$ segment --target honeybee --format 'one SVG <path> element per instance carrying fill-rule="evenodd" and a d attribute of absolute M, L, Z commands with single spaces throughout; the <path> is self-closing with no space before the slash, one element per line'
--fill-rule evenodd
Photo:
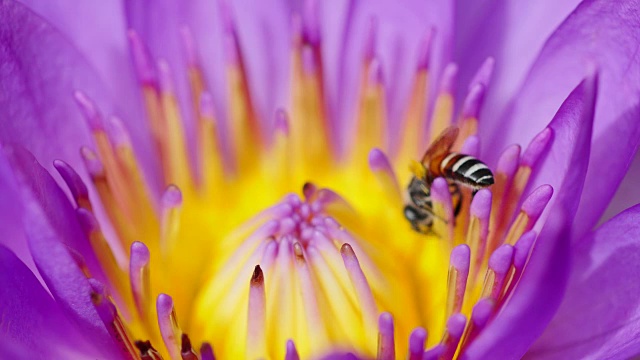
<path fill-rule="evenodd" d="M 459 129 L 453 126 L 444 130 L 442 134 L 429 146 L 422 158 L 421 162 L 412 162 L 411 169 L 414 175 L 407 188 L 408 196 L 408 201 L 404 208 L 404 216 L 410 223 L 413 229 L 421 233 L 428 233 L 431 229 L 435 216 L 430 191 L 431 184 L 438 177 L 442 177 L 447 180 L 454 210 L 454 219 L 460 211 L 462 202 L 462 194 L 460 186 L 471 188 L 474 192 L 480 189 L 488 187 L 494 183 L 493 173 L 484 163 L 472 156 L 450 151 L 459 134 Z"/>

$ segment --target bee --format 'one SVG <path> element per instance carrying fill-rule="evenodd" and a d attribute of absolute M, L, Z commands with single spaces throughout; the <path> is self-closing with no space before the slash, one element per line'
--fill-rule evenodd
<path fill-rule="evenodd" d="M 435 217 L 430 191 L 431 184 L 438 177 L 443 177 L 448 183 L 454 211 L 454 218 L 460 213 L 462 202 L 462 194 L 460 186 L 470 188 L 475 192 L 480 189 L 488 187 L 494 183 L 493 173 L 484 163 L 472 156 L 450 151 L 459 134 L 459 129 L 453 126 L 444 130 L 442 134 L 431 144 L 424 154 L 420 163 L 414 161 L 411 165 L 411 169 L 414 175 L 407 186 L 408 200 L 404 208 L 404 216 L 410 223 L 413 229 L 421 233 L 429 233 Z"/>

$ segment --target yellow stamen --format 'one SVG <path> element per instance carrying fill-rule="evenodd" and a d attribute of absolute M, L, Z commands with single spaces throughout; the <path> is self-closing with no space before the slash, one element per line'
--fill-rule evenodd
<path fill-rule="evenodd" d="M 319 52 L 303 45 L 298 33 L 292 48 L 292 63 L 291 84 L 292 98 L 291 102 L 292 114 L 292 121 L 290 122 L 291 136 L 293 143 L 293 161 L 301 166 L 295 168 L 298 172 L 297 177 L 301 177 L 308 172 L 310 166 L 323 166 L 327 161 L 326 151 L 328 147 L 327 134 L 328 130 L 324 108 L 320 56 Z M 313 70 L 304 69 L 303 58 L 307 54 L 313 63 Z"/>
<path fill-rule="evenodd" d="M 405 117 L 403 134 L 398 157 L 401 161 L 407 161 L 404 159 L 410 159 L 419 158 L 424 150 L 426 122 L 428 73 L 426 69 L 420 69 L 416 75 L 413 86 L 412 94 L 407 113 Z"/>
<path fill-rule="evenodd" d="M 245 71 L 240 61 L 228 65 L 227 70 L 227 79 L 229 86 L 229 93 L 231 116 L 231 130 L 235 153 L 234 152 L 239 172 L 245 171 L 255 163 L 255 159 L 261 155 L 258 151 L 262 142 L 260 135 L 260 129 L 258 124 L 249 92 L 248 84 Z"/>
<path fill-rule="evenodd" d="M 451 124 L 451 120 L 453 116 L 453 107 L 454 103 L 453 96 L 446 92 L 439 94 L 436 100 L 429 133 L 429 143 L 431 143 Z"/>
<path fill-rule="evenodd" d="M 530 219 L 528 215 L 522 210 L 518 215 L 515 220 L 510 227 L 506 236 L 504 243 L 512 245 L 519 239 L 522 234 L 527 231 L 530 225 Z"/>
<path fill-rule="evenodd" d="M 192 178 L 187 151 L 184 131 L 180 114 L 178 108 L 177 100 L 173 94 L 169 92 L 163 92 L 160 97 L 164 116 L 166 130 L 162 142 L 165 149 L 167 173 L 167 182 L 183 186 L 190 186 Z"/>
<path fill-rule="evenodd" d="M 386 117 L 385 94 L 384 86 L 380 79 L 370 79 L 380 75 L 365 73 L 366 78 L 363 81 L 363 90 L 362 97 L 360 101 L 360 109 L 357 126 L 357 134 L 358 140 L 355 147 L 354 158 L 360 164 L 366 164 L 367 154 L 372 148 L 379 147 L 386 148 L 386 139 L 384 138 L 386 123 Z M 379 63 L 373 63 L 372 65 L 365 67 L 371 71 L 381 71 Z"/>
<path fill-rule="evenodd" d="M 219 188 L 224 179 L 224 174 L 220 148 L 217 141 L 218 137 L 218 133 L 215 126 L 215 120 L 212 112 L 203 112 L 201 108 L 200 117 L 200 125 L 201 129 L 199 134 L 200 154 L 202 174 L 203 178 L 202 187 L 204 193 L 204 197 L 209 198 L 213 195 L 213 191 Z M 210 99 L 203 99 L 201 96 L 202 102 L 209 101 L 213 101 Z M 203 106 L 201 102 L 201 107 Z"/>

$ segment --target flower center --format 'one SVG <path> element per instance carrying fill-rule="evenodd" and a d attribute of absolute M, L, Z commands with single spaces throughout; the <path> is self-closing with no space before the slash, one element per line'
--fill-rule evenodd
<path fill-rule="evenodd" d="M 73 193 L 87 233 L 109 277 L 109 283 L 94 287 L 94 304 L 127 356 L 148 358 L 197 356 L 191 344 L 201 344 L 200 357 L 218 355 L 225 359 L 320 355 L 336 349 L 389 359 L 395 353 L 419 357 L 427 346 L 431 355 L 452 358 L 478 334 L 516 286 L 537 235 L 531 230 L 552 195 L 551 186 L 541 186 L 521 201 L 533 169 L 551 138 L 550 129 L 542 132 L 522 155 L 517 144 L 505 150 L 495 168 L 495 184 L 474 194 L 462 185 L 452 201 L 451 179 L 439 177 L 428 182 L 433 222 L 427 231 L 415 231 L 405 217 L 406 187 L 412 175 L 406 168 L 454 119 L 461 132 L 452 149 L 471 156 L 479 156 L 478 117 L 492 62 L 487 62 L 472 85 L 458 117 L 454 117 L 455 65 L 448 65 L 441 76 L 439 90 L 431 104 L 427 95 L 430 36 L 425 38 L 399 140 L 389 137 L 384 78 L 380 61 L 368 50 L 363 60 L 359 105 L 348 154 L 336 152 L 323 86 L 321 45 L 304 37 L 296 19 L 291 56 L 291 111 L 278 111 L 271 131 L 265 130 L 255 111 L 236 34 L 229 30 L 230 56 L 227 66 L 229 122 L 217 117 L 190 34 L 184 31 L 188 63 L 187 69 L 197 133 L 186 134 L 170 68 L 165 61 L 154 62 L 136 34 L 129 33 L 155 149 L 160 160 L 165 191 L 157 197 L 148 174 L 143 174 L 124 126 L 118 118 L 103 119 L 87 95 L 75 94 L 94 135 L 97 152 L 83 147 L 82 157 L 117 239 L 108 242 L 96 223 L 94 208 L 74 171 L 62 162 L 56 165 Z"/>

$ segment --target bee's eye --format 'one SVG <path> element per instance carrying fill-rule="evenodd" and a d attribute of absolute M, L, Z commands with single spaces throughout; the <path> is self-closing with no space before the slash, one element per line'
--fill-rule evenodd
<path fill-rule="evenodd" d="M 404 209 L 404 214 L 406 219 L 410 221 L 413 221 L 424 220 L 427 216 L 419 211 L 415 208 L 407 205 Z"/>

